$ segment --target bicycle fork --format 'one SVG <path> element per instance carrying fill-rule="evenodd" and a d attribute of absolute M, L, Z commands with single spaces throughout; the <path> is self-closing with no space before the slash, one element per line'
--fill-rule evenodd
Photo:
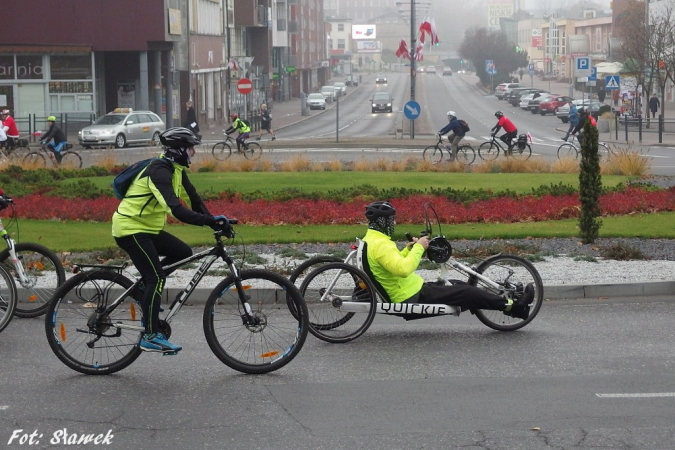
<path fill-rule="evenodd" d="M 27 288 L 31 287 L 30 285 L 30 281 L 27 277 L 20 259 L 19 258 L 16 253 L 16 244 L 14 240 L 10 237 L 9 233 L 5 230 L 0 219 L 0 235 L 5 239 L 8 249 L 10 258 L 13 265 L 15 269 L 15 277 L 19 282 L 22 287 Z M 36 300 L 36 298 L 32 299 L 29 298 L 29 300 Z"/>

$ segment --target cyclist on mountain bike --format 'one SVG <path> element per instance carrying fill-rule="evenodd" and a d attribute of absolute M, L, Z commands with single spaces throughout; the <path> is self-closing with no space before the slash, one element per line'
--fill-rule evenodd
<path fill-rule="evenodd" d="M 46 144 L 52 150 L 55 157 L 60 162 L 62 157 L 61 152 L 67 143 L 66 137 L 64 133 L 56 123 L 56 116 L 49 116 L 47 119 L 47 123 L 49 127 L 47 133 L 41 136 L 41 145 L 45 146 Z M 53 143 L 49 141 L 53 139 Z"/>
<path fill-rule="evenodd" d="M 210 214 L 196 190 L 189 180 L 185 168 L 189 167 L 192 157 L 195 153 L 194 147 L 202 141 L 188 128 L 177 127 L 168 129 L 159 135 L 164 153 L 151 163 L 140 173 L 129 187 L 112 218 L 112 233 L 118 246 L 127 252 L 136 269 L 140 272 L 142 283 L 136 298 L 142 298 L 141 305 L 145 322 L 145 332 L 140 343 L 141 351 L 175 353 L 183 348 L 170 342 L 159 329 L 159 316 L 162 291 L 168 274 L 162 267 L 192 256 L 191 247 L 165 230 L 167 215 L 170 214 L 182 222 L 194 225 L 215 227 L 218 221 L 228 222 L 224 215 L 214 216 Z M 181 199 L 185 201 L 190 208 L 183 206 Z M 160 255 L 165 257 L 160 262 Z"/>
<path fill-rule="evenodd" d="M 534 287 L 530 282 L 513 298 L 496 295 L 479 288 L 465 284 L 442 285 L 426 282 L 415 272 L 430 243 L 428 236 L 413 239 L 404 250 L 399 250 L 391 237 L 394 231 L 396 210 L 388 201 L 377 201 L 366 206 L 365 215 L 368 221 L 368 230 L 363 240 L 366 244 L 367 261 L 375 282 L 379 284 L 393 303 L 403 303 L 445 304 L 451 306 L 458 306 L 464 309 L 481 309 L 498 310 L 511 317 L 528 319 L 530 306 L 534 299 Z"/>
<path fill-rule="evenodd" d="M 512 150 L 513 144 L 513 139 L 516 139 L 518 134 L 517 129 L 511 120 L 510 120 L 504 115 L 502 111 L 497 111 L 494 116 L 498 118 L 498 123 L 491 129 L 492 133 L 492 136 L 494 136 L 499 132 L 500 128 L 503 128 L 506 133 L 499 137 L 508 147 L 508 151 Z"/>
<path fill-rule="evenodd" d="M 249 137 L 251 129 L 249 125 L 245 121 L 239 117 L 237 113 L 233 113 L 230 115 L 230 119 L 232 122 L 231 126 L 225 131 L 226 134 L 230 134 L 237 130 L 239 131 L 239 135 L 236 139 L 237 147 L 238 152 L 244 143 Z"/>
<path fill-rule="evenodd" d="M 448 140 L 452 147 L 452 151 L 449 160 L 451 161 L 455 160 L 458 152 L 458 147 L 460 142 L 465 135 L 465 133 L 461 125 L 458 120 L 454 111 L 448 111 L 447 115 L 449 123 L 441 130 L 437 133 L 441 136 L 447 133 L 452 132 L 452 134 L 448 135 Z"/>

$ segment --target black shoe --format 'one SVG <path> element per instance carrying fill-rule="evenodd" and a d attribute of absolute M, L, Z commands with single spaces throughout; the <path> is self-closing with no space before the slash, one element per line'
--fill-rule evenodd
<path fill-rule="evenodd" d="M 529 317 L 530 305 L 513 304 L 510 311 L 504 311 L 505 315 L 523 320 L 525 320 Z"/>
<path fill-rule="evenodd" d="M 256 141 L 260 141 L 261 139 L 261 137 L 257 137 L 256 140 Z"/>
<path fill-rule="evenodd" d="M 567 141 L 567 139 L 568 138 L 565 137 L 561 138 L 563 141 Z"/>
<path fill-rule="evenodd" d="M 520 292 L 516 292 L 514 296 L 515 304 L 523 305 L 528 306 L 532 304 L 534 300 L 535 292 L 534 287 L 532 283 L 529 283 L 523 287 L 525 288 L 519 287 L 522 289 Z"/>
<path fill-rule="evenodd" d="M 276 140 L 276 136 L 273 136 L 271 140 L 272 141 Z"/>

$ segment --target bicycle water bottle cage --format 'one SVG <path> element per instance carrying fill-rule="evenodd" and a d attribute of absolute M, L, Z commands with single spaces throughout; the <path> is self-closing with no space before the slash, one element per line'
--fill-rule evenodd
<path fill-rule="evenodd" d="M 452 254 L 452 249 L 451 245 L 447 239 L 443 236 L 436 236 L 430 240 L 429 245 L 426 251 L 427 257 L 430 261 L 440 264 L 447 262 L 450 258 Z"/>

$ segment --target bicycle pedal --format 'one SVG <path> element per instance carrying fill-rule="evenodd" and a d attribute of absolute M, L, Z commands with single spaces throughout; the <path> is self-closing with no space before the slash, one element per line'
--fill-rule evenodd
<path fill-rule="evenodd" d="M 176 351 L 174 352 L 162 352 L 162 356 L 171 356 L 176 355 L 179 353 Z"/>

